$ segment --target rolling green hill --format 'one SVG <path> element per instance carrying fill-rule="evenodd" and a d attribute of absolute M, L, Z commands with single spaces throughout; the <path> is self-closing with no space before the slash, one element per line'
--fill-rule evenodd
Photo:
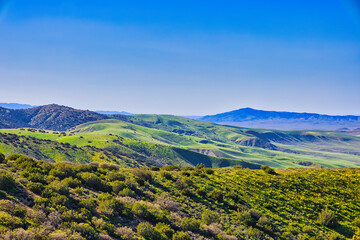
<path fill-rule="evenodd" d="M 90 132 L 86 131 L 72 132 L 58 132 L 33 129 L 6 129 L 0 130 L 0 149 L 7 155 L 16 153 L 23 154 L 42 160 L 78 162 L 85 163 L 94 161 L 99 162 L 107 162 L 116 163 L 124 167 L 149 166 L 159 166 L 175 164 L 181 166 L 195 166 L 201 163 L 208 167 L 226 167 L 236 165 L 254 169 L 260 168 L 260 165 L 255 164 L 236 159 L 230 159 L 205 155 L 188 150 L 168 145 L 163 145 L 124 138 L 118 135 L 95 131 L 94 132 L 92 127 Z M 96 128 L 101 128 L 102 124 L 96 124 Z M 111 122 L 119 120 L 108 120 Z"/>
<path fill-rule="evenodd" d="M 285 131 L 261 129 L 252 129 L 221 125 L 193 120 L 176 116 L 160 115 L 136 115 L 127 118 L 126 121 L 139 125 L 162 130 L 179 134 L 184 136 L 202 138 L 201 145 L 193 146 L 204 151 L 209 150 L 217 156 L 224 156 L 232 158 L 239 158 L 244 160 L 256 162 L 260 164 L 267 164 L 277 168 L 296 167 L 300 165 L 311 165 L 329 167 L 350 167 L 359 166 L 360 160 L 360 138 L 345 133 L 326 131 Z"/>
<path fill-rule="evenodd" d="M 117 152 L 136 161 L 140 158 L 143 162 L 139 166 L 146 164 L 153 165 L 176 164 L 181 166 L 198 164 L 197 158 L 202 159 L 203 163 L 210 167 L 224 167 L 238 164 L 251 163 L 258 165 L 247 165 L 251 168 L 256 168 L 260 165 L 266 165 L 276 168 L 315 167 L 360 167 L 360 137 L 341 132 L 317 131 L 286 131 L 259 129 L 252 129 L 221 125 L 193 120 L 181 117 L 166 115 L 138 115 L 132 116 L 114 115 L 117 119 L 108 119 L 85 123 L 77 126 L 66 132 L 60 132 L 26 129 L 4 129 L 0 132 L 34 137 L 82 147 L 88 146 L 97 148 L 97 151 L 109 151 L 113 156 Z M 68 161 L 71 157 L 61 158 Z M 6 151 L 7 154 L 15 151 Z"/>

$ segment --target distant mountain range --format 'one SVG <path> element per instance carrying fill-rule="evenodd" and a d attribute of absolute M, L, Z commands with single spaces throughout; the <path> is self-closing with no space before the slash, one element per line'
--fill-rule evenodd
<path fill-rule="evenodd" d="M 355 116 L 351 115 L 345 116 L 335 116 L 312 113 L 302 113 L 290 112 L 270 111 L 258 110 L 250 108 L 243 108 L 236 110 L 214 115 L 210 115 L 198 118 L 198 120 L 215 123 L 229 125 L 253 128 L 262 128 L 284 130 L 302 130 L 307 129 L 330 130 L 338 130 L 355 129 L 360 127 L 360 116 Z"/>
<path fill-rule="evenodd" d="M 114 115 L 118 114 L 127 115 L 133 115 L 133 113 L 131 113 L 124 111 L 108 111 L 96 110 L 98 111 L 94 111 L 97 113 L 107 115 Z"/>
<path fill-rule="evenodd" d="M 26 109 L 36 107 L 35 105 L 24 104 L 14 103 L 0 103 L 0 107 L 4 108 L 13 109 Z"/>
<path fill-rule="evenodd" d="M 312 113 L 305 113 L 287 112 L 258 110 L 250 108 L 244 108 L 214 115 L 202 116 L 187 116 L 187 118 L 220 124 L 252 128 L 258 128 L 284 130 L 304 130 L 308 129 L 345 131 L 349 130 L 360 129 L 360 116 L 355 116 L 351 115 L 345 116 L 336 116 Z M 80 124 L 93 121 L 113 118 L 123 120 L 129 115 L 133 115 L 132 113 L 116 111 L 101 111 L 77 110 L 69 107 L 53 104 L 41 106 L 32 106 L 27 104 L 9 103 L 0 103 L 0 128 L 9 128 L 28 127 L 52 130 L 67 130 Z"/>

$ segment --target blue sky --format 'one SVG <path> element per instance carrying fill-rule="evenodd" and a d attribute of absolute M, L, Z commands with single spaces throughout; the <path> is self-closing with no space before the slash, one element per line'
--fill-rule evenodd
<path fill-rule="evenodd" d="M 36 105 L 56 103 L 83 109 L 100 110 L 123 110 L 136 113 L 165 113 L 183 115 L 197 115 L 212 114 L 244 107 L 251 107 L 259 109 L 360 115 L 360 5 L 355 0 L 283 1 L 209 1 L 147 1 L 133 0 L 111 1 L 71 0 L 67 1 L 27 0 L 0 1 L 0 102 L 16 102 Z"/>

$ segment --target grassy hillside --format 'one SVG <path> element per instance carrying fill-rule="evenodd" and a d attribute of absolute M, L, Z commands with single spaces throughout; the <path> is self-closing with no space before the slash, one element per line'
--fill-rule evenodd
<path fill-rule="evenodd" d="M 237 165 L 254 169 L 260 168 L 260 165 L 250 163 L 236 159 L 230 159 L 205 155 L 168 145 L 164 145 L 134 140 L 105 132 L 92 131 L 68 132 L 57 132 L 23 128 L 25 129 L 12 129 L 0 130 L 0 149 L 7 155 L 16 153 L 25 154 L 40 160 L 65 161 L 86 163 L 94 161 L 116 163 L 123 167 L 156 166 L 160 166 L 174 164 L 181 166 L 195 166 L 201 163 L 208 167 L 225 167 Z M 96 124 L 96 128 L 101 128 L 102 124 Z"/>
<path fill-rule="evenodd" d="M 41 139 L 29 136 L 24 136 L 8 133 L 0 133 L 0 151 L 7 155 L 14 154 L 24 154 L 40 160 L 46 160 L 55 162 L 66 161 L 77 163 L 87 163 L 95 161 L 98 162 L 106 162 L 115 163 L 123 167 L 131 167 L 148 166 L 152 163 L 148 162 L 143 158 L 120 151 L 111 151 L 93 146 L 87 145 L 81 146 L 71 145 L 68 143 L 54 141 Z"/>
<path fill-rule="evenodd" d="M 144 169 L 119 169 L 117 165 L 105 164 L 78 165 L 63 163 L 50 163 L 42 161 L 35 161 L 24 156 L 12 155 L 5 160 L 0 155 L 0 238 L 5 239 L 168 239 L 178 240 L 183 239 L 344 239 L 359 236 L 360 219 L 359 212 L 360 169 L 312 169 L 280 170 L 274 173 L 271 169 L 253 170 L 235 168 L 223 169 L 210 169 L 199 166 L 195 168 L 181 168 L 171 167 Z"/>
<path fill-rule="evenodd" d="M 183 136 L 202 138 L 196 145 L 186 147 L 190 148 L 204 150 L 209 150 L 216 156 L 242 159 L 279 168 L 297 167 L 305 165 L 309 165 L 329 167 L 353 167 L 360 166 L 360 137 L 344 133 L 324 131 L 284 131 L 260 129 L 252 129 L 221 125 L 193 120 L 176 116 L 162 115 L 135 115 L 123 120 L 139 125 L 179 134 Z"/>
<path fill-rule="evenodd" d="M 26 129 L 4 129 L 0 132 L 9 133 L 57 141 L 61 143 L 66 143 L 80 147 L 91 146 L 101 149 L 124 152 L 154 163 L 162 164 L 193 165 L 197 156 L 194 152 L 205 154 L 213 167 L 224 166 L 230 166 L 244 161 L 262 165 L 268 165 L 275 168 L 320 167 L 360 167 L 360 137 L 337 132 L 315 131 L 284 131 L 257 129 L 251 129 L 220 125 L 198 121 L 180 117 L 164 115 L 137 115 L 133 116 L 121 116 L 122 120 L 110 119 L 86 123 L 78 126 L 67 132 L 37 131 Z M 186 154 L 180 154 L 177 148 L 189 150 Z M 205 158 L 199 154 L 201 159 Z"/>

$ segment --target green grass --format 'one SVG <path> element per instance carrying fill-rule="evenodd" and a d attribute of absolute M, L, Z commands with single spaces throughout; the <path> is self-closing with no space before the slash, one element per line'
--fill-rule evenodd
<path fill-rule="evenodd" d="M 72 132 L 65 132 L 57 135 L 56 141 L 45 141 L 55 139 L 53 134 L 38 132 L 41 130 L 27 129 L 21 130 L 17 129 L 1 130 L 0 131 L 6 137 L 5 133 L 16 134 L 17 138 L 18 144 L 11 141 L 6 141 L 0 138 L 0 149 L 7 155 L 15 153 L 25 154 L 32 157 L 43 160 L 49 159 L 57 162 L 61 161 L 80 162 L 110 162 L 117 163 L 124 167 L 148 166 L 155 165 L 159 166 L 173 164 L 181 166 L 187 166 L 196 165 L 202 163 L 209 167 L 216 167 L 221 166 L 226 167 L 236 165 L 245 166 L 251 168 L 259 168 L 260 166 L 256 164 L 247 163 L 238 159 L 230 159 L 208 156 L 187 150 L 181 150 L 173 146 L 168 145 L 156 144 L 156 142 L 145 142 L 121 137 L 122 128 L 116 125 L 117 132 L 110 128 L 107 123 L 87 126 L 83 129 Z M 30 145 L 30 150 L 23 145 Z M 115 132 L 120 135 L 109 134 Z M 58 151 L 58 145 L 62 147 Z M 179 151 L 184 153 L 180 155 Z M 35 139 L 39 139 L 38 143 Z"/>
<path fill-rule="evenodd" d="M 55 134 L 51 131 L 42 132 L 14 129 L 4 129 L 0 131 L 43 139 L 55 140 L 62 143 L 67 143 L 81 147 L 89 145 L 102 149 L 117 149 L 130 154 L 136 154 L 148 160 L 153 160 L 167 164 L 172 162 L 181 165 L 192 164 L 186 159 L 173 153 L 168 156 L 159 155 L 159 151 L 143 156 L 142 150 L 134 150 L 135 145 L 125 146 L 114 142 L 117 138 L 128 139 L 144 143 L 152 144 L 153 148 L 176 147 L 202 153 L 206 153 L 219 158 L 233 159 L 235 161 L 245 161 L 262 165 L 268 165 L 275 168 L 314 167 L 360 167 L 360 138 L 335 132 L 317 131 L 283 131 L 259 129 L 250 129 L 231 126 L 226 126 L 192 120 L 185 118 L 167 115 L 137 115 L 133 117 L 124 118 L 128 122 L 113 119 L 87 123 L 77 126 L 74 130 L 62 133 Z M 240 141 L 247 138 L 271 139 L 271 144 L 278 147 L 277 151 L 257 147 L 239 146 Z"/>

